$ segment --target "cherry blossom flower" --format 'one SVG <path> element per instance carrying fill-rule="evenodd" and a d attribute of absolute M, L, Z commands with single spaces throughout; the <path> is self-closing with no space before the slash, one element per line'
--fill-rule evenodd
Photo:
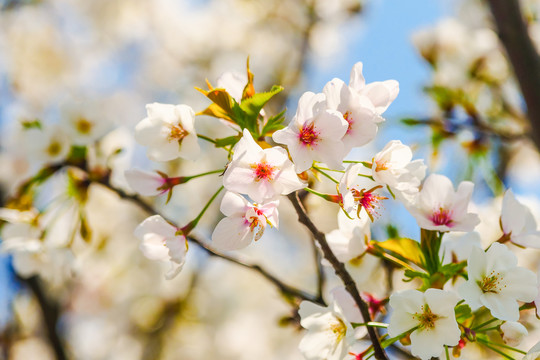
<path fill-rule="evenodd" d="M 258 240 L 262 237 L 267 224 L 277 228 L 278 226 L 278 212 L 277 207 L 279 202 L 277 200 L 268 202 L 262 205 L 252 204 L 240 195 L 232 192 L 226 192 L 221 203 L 220 210 L 226 217 L 218 223 L 212 235 L 212 241 L 214 246 L 222 250 L 235 250 L 243 248 L 249 245 L 253 239 Z"/>
<path fill-rule="evenodd" d="M 348 153 L 352 148 L 364 145 L 371 141 L 376 136 L 378 129 L 377 124 L 381 119 L 376 113 L 373 105 L 369 98 L 358 94 L 355 90 L 346 85 L 342 80 L 335 78 L 325 85 L 323 92 L 326 96 L 328 109 L 339 111 L 348 124 L 348 128 L 342 139 Z"/>
<path fill-rule="evenodd" d="M 351 164 L 346 170 L 339 182 L 338 187 L 338 191 L 342 198 L 342 208 L 351 217 L 357 216 L 359 219 L 361 211 L 363 208 L 372 222 L 378 214 L 377 210 L 381 201 L 387 198 L 377 194 L 376 190 L 383 187 L 359 175 L 365 167 L 361 164 Z"/>
<path fill-rule="evenodd" d="M 378 153 L 374 156 L 372 164 L 372 175 L 375 181 L 385 186 L 389 186 L 396 195 L 401 195 L 401 193 L 406 193 L 412 195 L 418 192 L 418 188 L 425 176 L 426 168 L 422 159 L 412 161 L 412 152 L 410 148 L 402 143 L 398 140 L 392 140 Z"/>
<path fill-rule="evenodd" d="M 42 128 L 35 128 L 25 129 L 22 134 L 22 142 L 25 146 L 26 156 L 30 159 L 35 159 L 46 162 L 54 162 L 62 160 L 67 157 L 71 147 L 70 139 L 64 131 L 58 126 L 46 126 Z"/>
<path fill-rule="evenodd" d="M 194 128 L 194 111 L 188 105 L 176 105 L 153 103 L 146 106 L 148 116 L 136 125 L 135 139 L 138 143 L 147 147 L 147 156 L 154 161 L 167 161 L 175 159 L 179 157 L 194 161 L 199 154 L 200 150 L 197 140 L 197 135 Z"/>
<path fill-rule="evenodd" d="M 473 182 L 464 181 L 459 184 L 457 191 L 455 191 L 452 183 L 447 177 L 437 174 L 431 174 L 424 182 L 423 186 L 412 204 L 406 204 L 407 208 L 415 218 L 419 226 L 424 229 L 439 231 L 472 231 L 480 221 L 477 214 L 469 213 L 468 207 L 474 186 Z"/>
<path fill-rule="evenodd" d="M 170 269 L 165 275 L 166 279 L 172 279 L 180 272 L 184 264 L 188 246 L 186 237 L 182 235 L 177 235 L 178 229 L 166 221 L 159 215 L 153 215 L 144 220 L 135 230 L 134 234 L 141 242 L 139 247 L 145 257 L 151 260 L 156 260 L 170 263 Z"/>
<path fill-rule="evenodd" d="M 500 328 L 502 335 L 504 343 L 510 346 L 514 347 L 520 344 L 523 339 L 529 334 L 525 326 L 518 322 L 508 321 L 501 325 Z"/>
<path fill-rule="evenodd" d="M 394 337 L 412 329 L 416 329 L 410 334 L 411 344 L 411 353 L 425 360 L 441 355 L 445 345 L 454 346 L 458 344 L 461 333 L 455 318 L 454 308 L 460 298 L 454 292 L 436 289 L 428 289 L 425 293 L 415 290 L 405 290 L 392 294 L 390 298 L 390 305 L 393 310 L 388 328 L 389 337 Z"/>
<path fill-rule="evenodd" d="M 519 317 L 519 306 L 518 301 L 530 302 L 534 300 L 538 292 L 536 274 L 525 268 L 517 266 L 517 258 L 504 244 L 493 243 L 486 252 L 478 248 L 473 248 L 468 261 L 468 281 L 459 287 L 458 291 L 474 311 L 482 305 L 488 308 L 493 316 L 499 319 L 509 321 L 517 321 Z"/>
<path fill-rule="evenodd" d="M 286 152 L 283 148 L 275 147 L 263 150 L 253 139 L 249 131 L 244 129 L 243 137 L 234 147 L 234 154 L 232 160 L 224 174 L 223 183 L 227 190 L 247 195 L 252 199 L 258 203 L 274 198 L 279 195 L 285 195 L 302 188 L 305 186 L 298 177 L 295 172 L 293 163 L 290 161 Z"/>
<path fill-rule="evenodd" d="M 334 168 L 342 169 L 341 163 L 347 152 L 341 140 L 348 129 L 348 123 L 338 111 L 326 109 L 326 99 L 323 93 L 316 94 L 311 92 L 306 92 L 300 98 L 296 115 L 285 129 L 276 131 L 272 137 L 275 142 L 287 145 L 292 159 L 298 173 L 308 170 L 312 165 L 313 161 L 321 161 Z"/>
<path fill-rule="evenodd" d="M 501 228 L 505 236 L 512 242 L 518 245 L 528 247 L 540 249 L 540 231 L 538 231 L 536 221 L 529 208 L 518 201 L 511 190 L 507 190 L 504 196 L 503 200 L 501 216 L 500 220 Z"/>
<path fill-rule="evenodd" d="M 151 172 L 138 169 L 132 169 L 125 171 L 125 177 L 131 189 L 138 193 L 144 196 L 156 196 L 162 194 L 168 190 L 163 188 L 167 182 L 167 178 L 163 176 L 156 172 Z"/>
<path fill-rule="evenodd" d="M 303 301 L 300 305 L 299 312 L 301 319 L 301 324 L 307 331 L 300 343 L 299 348 L 306 359 L 311 360 L 343 360 L 348 353 L 350 347 L 355 341 L 356 333 L 349 321 L 345 317 L 340 307 L 334 301 L 329 307 L 323 307 L 307 301 Z"/>
<path fill-rule="evenodd" d="M 365 79 L 362 73 L 363 67 L 363 63 L 359 62 L 353 66 L 353 68 L 351 72 L 349 86 L 353 89 L 360 95 L 366 96 L 371 102 L 377 114 L 380 115 L 384 112 L 395 99 L 399 92 L 399 83 L 395 80 L 388 80 L 380 82 L 375 82 L 366 84 Z"/>
<path fill-rule="evenodd" d="M 338 224 L 339 228 L 332 231 L 326 235 L 326 239 L 332 251 L 339 261 L 346 262 L 357 258 L 363 254 L 367 248 L 367 244 L 371 239 L 370 224 L 366 217 L 350 220 L 341 210 L 338 214 Z"/>

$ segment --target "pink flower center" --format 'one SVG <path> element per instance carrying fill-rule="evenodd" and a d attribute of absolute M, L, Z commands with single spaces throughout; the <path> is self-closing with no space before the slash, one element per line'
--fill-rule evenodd
<path fill-rule="evenodd" d="M 430 219 L 434 225 L 442 225 L 446 226 L 451 227 L 453 222 L 452 217 L 451 218 L 452 214 L 449 210 L 447 210 L 441 207 L 438 211 L 436 211 L 431 215 Z"/>
<path fill-rule="evenodd" d="M 319 140 L 318 135 L 319 137 L 319 132 L 315 130 L 314 125 L 313 123 L 307 124 L 309 125 L 304 124 L 298 136 L 299 140 L 303 145 L 310 146 L 310 147 L 316 145 L 317 141 Z"/>
<path fill-rule="evenodd" d="M 276 167 L 272 166 L 265 161 L 264 160 L 260 162 L 255 164 L 251 164 L 250 166 L 254 169 L 255 181 L 265 180 L 266 181 L 272 181 L 275 173 Z"/>
<path fill-rule="evenodd" d="M 350 112 L 348 111 L 343 114 L 343 118 L 348 122 L 348 127 L 346 133 L 347 134 L 349 134 L 351 132 L 353 123 L 354 123 L 354 119 L 352 117 Z"/>
<path fill-rule="evenodd" d="M 372 222 L 374 219 L 374 215 L 377 216 L 380 214 L 376 211 L 381 205 L 381 201 L 387 198 L 374 193 L 375 190 L 382 187 L 380 185 L 364 192 L 364 189 L 360 190 L 354 189 L 356 188 L 351 189 L 354 199 L 358 204 L 357 216 L 359 216 L 360 211 L 362 207 L 365 209 Z"/>

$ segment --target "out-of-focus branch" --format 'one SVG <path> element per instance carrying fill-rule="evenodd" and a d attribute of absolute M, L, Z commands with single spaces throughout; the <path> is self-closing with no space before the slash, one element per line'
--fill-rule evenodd
<path fill-rule="evenodd" d="M 323 299 L 319 296 L 315 296 L 296 288 L 286 284 L 263 268 L 259 265 L 255 264 L 248 264 L 228 255 L 222 254 L 195 236 L 189 235 L 188 240 L 196 244 L 204 250 L 211 256 L 223 259 L 254 271 L 261 275 L 276 286 L 282 294 L 324 305 Z M 130 195 L 121 190 L 116 188 L 110 184 L 107 178 L 103 178 L 99 183 L 105 186 L 116 193 L 122 198 L 133 202 L 150 214 L 158 214 L 171 223 L 174 224 L 175 222 L 165 217 L 144 201 L 138 195 Z"/>
<path fill-rule="evenodd" d="M 58 332 L 57 326 L 60 313 L 60 306 L 46 297 L 40 282 L 37 276 L 33 276 L 29 278 L 19 278 L 19 281 L 27 285 L 34 295 L 38 303 L 42 313 L 47 336 L 51 346 L 56 356 L 57 360 L 67 360 L 68 358 L 64 349 L 61 338 Z"/>
<path fill-rule="evenodd" d="M 359 308 L 365 323 L 372 321 L 368 305 L 361 297 L 359 292 L 353 279 L 345 268 L 344 264 L 339 261 L 333 253 L 327 242 L 324 234 L 314 224 L 309 217 L 298 197 L 298 191 L 287 195 L 293 205 L 297 213 L 299 221 L 306 226 L 320 246 L 325 258 L 329 261 L 334 269 L 336 274 L 342 281 L 346 289 L 352 297 Z M 380 341 L 374 328 L 369 326 L 366 326 L 370 339 L 373 345 L 375 359 L 389 359 L 381 345 Z"/>
<path fill-rule="evenodd" d="M 528 117 L 531 125 L 530 135 L 537 148 L 540 149 L 540 58 L 529 36 L 526 24 L 522 15 L 518 0 L 487 0 L 492 13 L 500 40 L 505 48 L 509 59 L 511 63 L 525 101 L 527 106 Z"/>

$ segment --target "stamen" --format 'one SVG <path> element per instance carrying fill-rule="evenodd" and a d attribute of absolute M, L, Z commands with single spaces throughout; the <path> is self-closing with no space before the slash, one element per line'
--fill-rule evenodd
<path fill-rule="evenodd" d="M 276 170 L 276 167 L 272 166 L 265 161 L 264 160 L 259 163 L 255 163 L 250 165 L 254 170 L 255 179 L 253 179 L 257 182 L 261 180 L 272 181 L 274 180 L 274 174 Z"/>
<path fill-rule="evenodd" d="M 303 145 L 311 147 L 316 145 L 319 139 L 318 136 L 319 136 L 319 132 L 315 130 L 313 122 L 309 124 L 304 124 L 298 136 L 299 140 Z"/>
<path fill-rule="evenodd" d="M 354 122 L 354 120 L 352 117 L 350 112 L 348 111 L 343 114 L 343 118 L 348 122 L 348 127 L 346 133 L 347 134 L 349 134 L 352 130 L 352 126 Z"/>
<path fill-rule="evenodd" d="M 172 125 L 170 129 L 170 133 L 168 138 L 169 142 L 177 140 L 176 141 L 180 142 L 182 141 L 184 137 L 188 135 L 188 132 L 182 127 L 183 126 L 179 124 L 177 125 Z"/>
<path fill-rule="evenodd" d="M 452 217 L 452 212 L 441 207 L 440 207 L 438 211 L 436 211 L 431 215 L 430 219 L 434 225 L 442 225 L 446 226 L 451 227 L 453 222 Z"/>

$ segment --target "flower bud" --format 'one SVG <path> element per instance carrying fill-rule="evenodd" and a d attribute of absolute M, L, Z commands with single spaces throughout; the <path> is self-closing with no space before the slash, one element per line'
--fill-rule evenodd
<path fill-rule="evenodd" d="M 503 340 L 507 345 L 514 347 L 520 344 L 524 337 L 528 335 L 528 331 L 521 323 L 517 322 L 513 322 L 509 321 L 500 326 L 500 330 L 502 334 Z"/>

